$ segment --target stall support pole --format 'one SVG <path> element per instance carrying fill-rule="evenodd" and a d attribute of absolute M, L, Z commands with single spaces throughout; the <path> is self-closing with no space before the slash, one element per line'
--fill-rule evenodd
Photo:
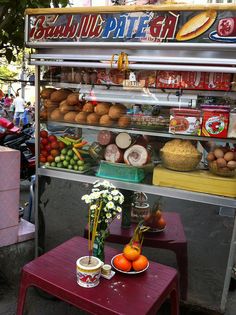
<path fill-rule="evenodd" d="M 232 238 L 231 240 L 229 253 L 227 265 L 225 277 L 224 284 L 221 301 L 220 307 L 220 311 L 225 312 L 225 308 L 227 300 L 228 292 L 231 278 L 232 268 L 235 262 L 234 259 L 235 259 L 236 243 L 236 217 L 234 214 L 234 225 L 232 234 Z"/>

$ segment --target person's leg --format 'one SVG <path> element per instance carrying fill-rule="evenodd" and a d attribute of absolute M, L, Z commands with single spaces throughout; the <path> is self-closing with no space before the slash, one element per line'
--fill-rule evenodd
<path fill-rule="evenodd" d="M 15 112 L 14 117 L 14 122 L 13 120 L 14 125 L 19 127 L 20 119 L 20 113 L 19 112 Z"/>

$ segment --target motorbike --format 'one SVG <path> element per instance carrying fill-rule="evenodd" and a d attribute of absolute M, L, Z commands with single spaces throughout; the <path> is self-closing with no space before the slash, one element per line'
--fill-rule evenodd
<path fill-rule="evenodd" d="M 26 179 L 30 180 L 31 176 L 35 174 L 35 153 L 34 149 L 35 147 L 33 133 L 34 135 L 34 128 L 31 127 L 30 124 L 26 125 L 21 128 L 14 126 L 13 122 L 3 117 L 0 117 L 0 145 L 14 149 L 20 151 L 21 155 L 20 175 L 21 181 Z"/>

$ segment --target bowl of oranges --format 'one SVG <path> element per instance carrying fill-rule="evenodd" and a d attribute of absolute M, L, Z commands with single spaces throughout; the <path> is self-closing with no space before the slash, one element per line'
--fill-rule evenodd
<path fill-rule="evenodd" d="M 139 244 L 131 243 L 128 244 L 124 246 L 123 252 L 114 256 L 111 261 L 111 264 L 114 269 L 122 273 L 129 274 L 138 274 L 143 272 L 148 269 L 149 265 L 149 261 L 148 261 L 147 257 L 141 254 L 141 248 Z"/>

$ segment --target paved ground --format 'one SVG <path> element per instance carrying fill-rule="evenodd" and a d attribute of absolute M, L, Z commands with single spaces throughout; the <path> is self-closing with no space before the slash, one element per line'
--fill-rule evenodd
<path fill-rule="evenodd" d="M 189 264 L 190 274 L 189 299 L 187 305 L 182 305 L 180 315 L 191 315 L 218 314 L 219 312 L 209 310 L 209 305 L 212 310 L 219 308 L 220 296 L 223 283 L 224 269 L 227 258 L 230 236 L 232 232 L 232 219 L 219 216 L 216 208 L 211 206 L 205 208 L 199 204 L 190 204 L 184 201 L 174 201 L 169 199 L 164 202 L 164 209 L 169 211 L 175 207 L 175 211 L 180 212 L 184 224 L 189 246 Z M 43 210 L 44 218 L 46 218 L 45 237 L 47 250 L 76 234 L 82 235 L 83 228 L 86 221 L 86 215 L 79 200 L 81 195 L 88 189 L 87 185 L 79 185 L 75 183 L 63 183 L 57 179 L 47 183 L 47 194 L 41 193 L 41 206 L 44 205 Z M 34 256 L 34 242 L 30 241 L 19 245 L 0 249 L 0 315 L 14 315 L 16 308 L 17 292 L 19 281 L 19 269 Z M 31 288 L 27 297 L 25 315 L 80 315 L 85 313 L 63 302 L 43 296 Z M 146 253 L 150 259 L 173 266 L 177 265 L 172 254 L 167 254 L 162 250 L 147 250 Z M 236 315 L 236 284 L 235 291 L 229 292 L 225 315 Z M 28 184 L 21 186 L 21 204 L 28 200 Z M 163 315 L 170 315 L 169 306 L 167 303 L 158 314 Z M 75 197 L 77 191 L 79 198 Z M 204 306 L 199 309 L 199 305 Z"/>

